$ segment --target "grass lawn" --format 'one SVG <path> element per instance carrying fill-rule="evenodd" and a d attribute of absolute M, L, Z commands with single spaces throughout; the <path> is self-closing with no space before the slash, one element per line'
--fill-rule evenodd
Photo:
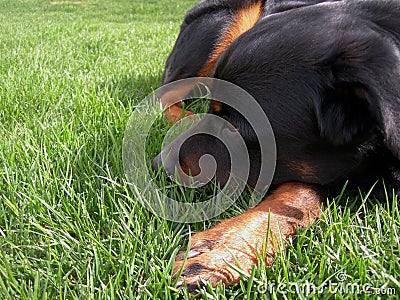
<path fill-rule="evenodd" d="M 179 296 L 171 276 L 174 257 L 186 244 L 189 233 L 208 228 L 211 222 L 189 226 L 163 220 L 151 214 L 137 202 L 125 179 L 122 161 L 122 143 L 125 127 L 136 104 L 159 85 L 164 62 L 175 41 L 184 13 L 197 1 L 168 0 L 160 1 L 153 0 L 13 1 L 0 0 L 0 167 L 0 299 L 175 299 Z M 400 294 L 400 270 L 399 251 L 400 217 L 398 199 L 387 199 L 386 204 L 367 198 L 350 196 L 346 194 L 330 200 L 330 207 L 315 225 L 300 232 L 287 249 L 279 253 L 273 266 L 268 268 L 261 266 L 241 283 L 229 288 L 203 289 L 201 297 L 223 299 L 340 298 L 394 298 Z M 234 208 L 220 218 L 234 214 Z M 181 296 L 189 298 L 185 292 Z"/>

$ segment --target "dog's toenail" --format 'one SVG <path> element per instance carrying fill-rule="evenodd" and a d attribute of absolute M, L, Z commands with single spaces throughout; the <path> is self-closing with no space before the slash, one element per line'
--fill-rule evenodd
<path fill-rule="evenodd" d="M 196 256 L 200 255 L 200 252 L 196 250 L 190 250 L 188 254 L 188 258 L 192 258 Z"/>
<path fill-rule="evenodd" d="M 196 250 L 190 250 L 187 256 L 188 259 L 189 257 L 189 259 L 199 255 L 200 254 L 202 253 Z M 183 260 L 184 258 L 185 260 L 186 254 L 186 253 L 183 253 L 178 257 Z"/>
<path fill-rule="evenodd" d="M 184 281 L 180 280 L 176 283 L 175 287 L 180 290 L 183 288 Z"/>

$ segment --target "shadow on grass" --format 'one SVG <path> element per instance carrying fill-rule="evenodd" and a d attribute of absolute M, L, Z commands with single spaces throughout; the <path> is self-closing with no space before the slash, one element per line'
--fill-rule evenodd
<path fill-rule="evenodd" d="M 126 74 L 112 79 L 99 85 L 99 90 L 106 90 L 112 98 L 119 100 L 126 108 L 130 104 L 137 104 L 161 85 L 161 74 L 157 74 L 148 76 L 138 75 L 140 76 L 134 76 L 130 74 Z"/>

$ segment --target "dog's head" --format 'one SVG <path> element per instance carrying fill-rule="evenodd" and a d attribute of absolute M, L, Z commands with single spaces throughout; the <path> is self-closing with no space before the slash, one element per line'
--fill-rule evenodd
<path fill-rule="evenodd" d="M 274 130 L 277 143 L 278 160 L 275 176 L 275 183 L 294 180 L 329 185 L 355 173 L 378 167 L 381 152 L 389 152 L 391 156 L 400 160 L 400 5 L 394 1 L 351 1 L 353 2 L 323 4 L 297 9 L 266 17 L 253 28 L 239 37 L 222 55 L 216 67 L 215 77 L 227 80 L 247 90 L 259 103 L 268 116 Z M 224 147 L 208 137 L 200 135 L 186 141 L 179 155 L 179 160 L 166 165 L 182 164 L 192 174 L 198 172 L 198 158 L 207 153 L 211 154 L 219 164 L 216 177 L 223 183 L 230 165 L 229 156 Z M 209 112 L 219 115 L 230 122 L 235 130 L 239 131 L 248 146 L 252 159 L 250 179 L 256 178 L 259 167 L 259 143 L 264 141 L 256 141 L 250 125 L 234 110 L 225 104 L 213 103 Z"/>

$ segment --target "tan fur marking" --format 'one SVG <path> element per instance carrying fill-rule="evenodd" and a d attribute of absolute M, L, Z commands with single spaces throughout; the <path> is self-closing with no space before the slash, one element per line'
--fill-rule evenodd
<path fill-rule="evenodd" d="M 222 103 L 218 101 L 212 100 L 210 106 L 211 104 L 211 108 L 213 112 L 218 113 L 222 110 Z"/>
<path fill-rule="evenodd" d="M 228 47 L 232 42 L 242 34 L 252 28 L 261 16 L 263 11 L 261 1 L 251 6 L 244 8 L 235 15 L 234 20 L 223 34 L 221 39 L 214 50 L 209 57 L 206 63 L 199 73 L 199 76 L 207 77 L 212 75 L 217 61 L 221 55 Z"/>
<path fill-rule="evenodd" d="M 166 109 L 164 115 L 172 124 L 178 121 L 183 118 L 181 117 L 193 115 L 192 112 L 185 110 L 183 113 L 182 106 L 182 102 L 176 102 L 177 100 L 182 101 L 186 98 L 190 91 L 195 87 L 195 83 L 189 83 L 183 82 L 178 85 L 175 85 L 175 88 L 166 92 L 166 93 L 162 95 L 160 100 L 162 109 Z"/>
<path fill-rule="evenodd" d="M 303 180 L 312 180 L 316 178 L 316 171 L 313 167 L 302 161 L 291 161 L 287 163 L 287 166 L 299 174 Z"/>

